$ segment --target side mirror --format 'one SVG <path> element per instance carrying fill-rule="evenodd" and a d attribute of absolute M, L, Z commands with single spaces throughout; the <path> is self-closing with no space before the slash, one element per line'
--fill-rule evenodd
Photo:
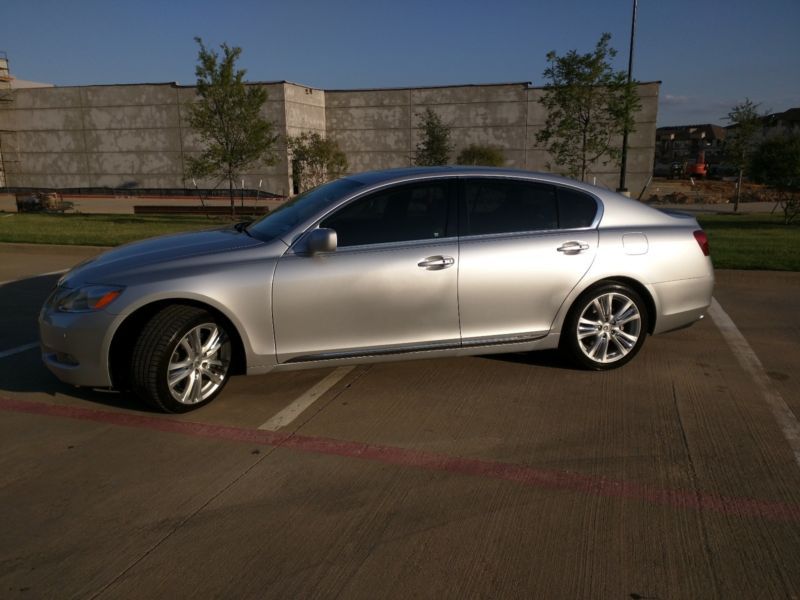
<path fill-rule="evenodd" d="M 337 234 L 335 230 L 327 228 L 319 228 L 312 231 L 307 238 L 307 250 L 309 254 L 325 253 L 335 251 L 337 247 Z"/>

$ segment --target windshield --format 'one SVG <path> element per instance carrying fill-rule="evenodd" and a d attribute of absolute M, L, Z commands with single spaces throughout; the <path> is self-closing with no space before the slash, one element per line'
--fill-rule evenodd
<path fill-rule="evenodd" d="M 363 185 L 360 181 L 344 178 L 316 187 L 301 194 L 292 199 L 247 227 L 247 232 L 263 241 L 270 241 L 280 237 L 301 223 L 310 218 L 330 204 Z"/>

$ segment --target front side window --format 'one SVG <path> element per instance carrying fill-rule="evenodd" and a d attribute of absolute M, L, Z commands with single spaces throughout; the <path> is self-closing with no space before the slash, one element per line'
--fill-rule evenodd
<path fill-rule="evenodd" d="M 343 178 L 314 188 L 294 198 L 247 227 L 247 231 L 255 237 L 263 241 L 269 241 L 282 236 L 304 221 L 312 217 L 326 207 L 363 186 L 362 182 L 349 178 Z"/>
<path fill-rule="evenodd" d="M 449 203 L 453 187 L 450 181 L 432 181 L 394 186 L 368 195 L 352 202 L 321 222 L 321 227 L 334 229 L 337 233 L 339 247 L 433 239 L 448 237 Z"/>
<path fill-rule="evenodd" d="M 464 186 L 465 223 L 466 235 L 479 235 L 548 230 L 558 229 L 558 214 L 555 188 L 549 185 L 520 181 L 489 178 L 466 180 Z"/>

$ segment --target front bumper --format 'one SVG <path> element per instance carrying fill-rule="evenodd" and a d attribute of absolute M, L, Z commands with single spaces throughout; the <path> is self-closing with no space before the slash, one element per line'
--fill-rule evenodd
<path fill-rule="evenodd" d="M 102 311 L 87 313 L 64 313 L 46 308 L 39 315 L 39 329 L 43 361 L 48 369 L 60 380 L 73 385 L 91 387 L 112 387 L 108 363 L 110 336 L 115 316 Z"/>

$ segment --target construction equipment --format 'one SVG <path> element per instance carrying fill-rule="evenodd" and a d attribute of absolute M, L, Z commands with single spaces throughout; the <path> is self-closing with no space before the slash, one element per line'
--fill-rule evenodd
<path fill-rule="evenodd" d="M 705 159 L 705 150 L 700 150 L 695 159 L 691 159 L 686 163 L 684 171 L 685 176 L 692 178 L 703 179 L 707 177 L 708 173 L 708 164 Z"/>
<path fill-rule="evenodd" d="M 59 193 L 55 192 L 34 192 L 32 193 L 20 193 L 16 194 L 16 203 L 18 212 L 32 212 L 61 213 L 74 209 L 74 203 L 69 201 L 64 201 Z"/>

